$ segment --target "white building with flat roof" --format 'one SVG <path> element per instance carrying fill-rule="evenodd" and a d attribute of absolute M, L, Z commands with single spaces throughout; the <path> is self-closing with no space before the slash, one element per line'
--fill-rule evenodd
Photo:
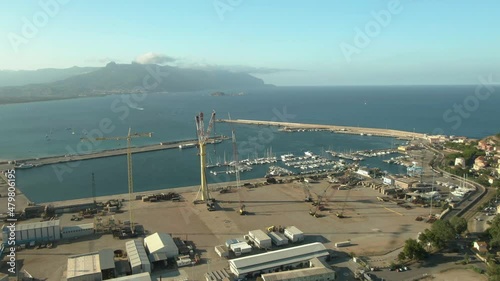
<path fill-rule="evenodd" d="M 315 281 L 319 280 L 328 281 L 336 279 L 336 273 L 326 264 L 322 260 L 315 258 L 309 261 L 309 267 L 298 269 L 264 274 L 261 276 L 264 281 Z"/>
<path fill-rule="evenodd" d="M 90 253 L 79 255 L 69 256 L 67 264 L 67 272 L 66 276 L 68 281 L 88 281 L 86 280 L 98 281 L 102 280 L 99 253 L 95 251 L 94 253 Z"/>
<path fill-rule="evenodd" d="M 151 264 L 145 249 L 141 241 L 139 240 L 126 241 L 125 245 L 128 258 L 132 270 L 132 274 L 136 274 L 144 272 L 151 273 Z"/>
<path fill-rule="evenodd" d="M 232 273 L 239 277 L 243 277 L 247 275 L 253 275 L 261 273 L 268 273 L 283 267 L 295 267 L 301 264 L 308 264 L 308 261 L 314 258 L 319 258 L 328 256 L 329 254 L 327 250 L 323 244 L 317 242 L 315 243 L 307 244 L 298 246 L 264 253 L 235 259 L 229 261 L 229 266 Z"/>

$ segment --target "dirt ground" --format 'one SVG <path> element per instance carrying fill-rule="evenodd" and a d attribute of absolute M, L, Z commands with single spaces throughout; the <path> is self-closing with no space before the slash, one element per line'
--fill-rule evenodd
<path fill-rule="evenodd" d="M 306 242 L 323 242 L 327 248 L 335 249 L 334 243 L 351 239 L 352 246 L 336 249 L 361 255 L 382 254 L 399 247 L 409 238 L 415 238 L 419 232 L 428 227 L 427 223 L 415 221 L 416 217 L 428 213 L 427 209 L 418 208 L 407 209 L 390 202 L 379 202 L 376 197 L 382 195 L 373 189 L 361 187 L 349 190 L 337 190 L 328 187 L 328 183 L 311 184 L 312 193 L 321 194 L 326 189 L 325 196 L 328 200 L 320 218 L 315 218 L 309 215 L 309 211 L 314 208 L 310 203 L 304 202 L 304 191 L 298 183 L 272 185 L 249 189 L 244 187 L 227 194 L 212 193 L 218 202 L 218 211 L 208 212 L 204 204 L 196 205 L 192 203 L 196 196 L 196 192 L 183 193 L 184 202 L 143 202 L 139 200 L 132 201 L 134 222 L 142 224 L 149 233 L 165 232 L 189 241 L 193 241 L 201 253 L 202 263 L 193 267 L 184 268 L 154 274 L 158 277 L 175 276 L 177 279 L 188 274 L 191 280 L 202 280 L 205 272 L 229 267 L 226 260 L 217 256 L 213 246 L 224 244 L 227 239 L 241 237 L 250 230 L 259 229 L 265 230 L 270 226 L 296 226 L 306 234 Z M 64 280 L 68 256 L 96 251 L 103 248 L 120 249 L 124 250 L 126 240 L 117 240 L 108 235 L 72 241 L 64 244 L 59 243 L 54 249 L 28 249 L 17 253 L 21 267 L 37 278 L 48 280 Z M 78 222 L 70 221 L 71 214 L 65 214 L 60 218 L 62 226 L 93 222 L 92 218 Z M 114 215 L 115 219 L 124 221 L 129 219 L 128 202 L 125 202 L 125 212 Z M 238 212 L 240 200 L 244 203 L 249 214 L 241 217 Z M 335 214 L 343 209 L 346 218 L 340 219 Z M 102 221 L 106 222 L 110 217 L 103 217 Z M 6 271 L 4 266 L 0 272 Z"/>
<path fill-rule="evenodd" d="M 467 280 L 474 281 L 487 281 L 488 279 L 486 276 L 475 272 L 471 270 L 461 269 L 451 269 L 453 270 L 448 270 L 444 272 L 440 273 L 433 274 L 432 277 L 427 278 L 422 280 L 444 281 L 469 281 Z"/>

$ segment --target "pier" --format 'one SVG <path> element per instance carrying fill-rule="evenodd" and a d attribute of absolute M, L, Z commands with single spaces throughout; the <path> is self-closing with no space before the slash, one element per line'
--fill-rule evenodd
<path fill-rule="evenodd" d="M 21 159 L 16 160 L 16 165 L 23 164 L 31 164 L 35 167 L 46 165 L 85 160 L 125 155 L 127 154 L 127 148 L 119 148 L 84 154 L 43 157 L 39 158 Z M 149 145 L 137 147 L 131 147 L 131 151 L 133 154 L 138 153 L 142 153 L 177 148 L 184 147 L 184 149 L 195 148 L 192 144 L 199 142 L 195 138 L 190 140 L 186 140 L 166 142 L 162 142 L 158 144 Z M 229 138 L 225 136 L 220 136 L 218 137 L 209 139 L 208 144 L 214 143 L 218 143 Z"/>
<path fill-rule="evenodd" d="M 235 123 L 251 125 L 279 126 L 281 131 L 295 132 L 300 131 L 329 131 L 337 133 L 352 134 L 371 136 L 376 136 L 391 137 L 403 139 L 424 139 L 427 134 L 399 130 L 375 128 L 357 127 L 348 126 L 330 125 L 315 124 L 293 123 L 287 122 L 265 121 L 253 120 L 235 119 L 231 120 L 227 119 L 218 119 L 217 122 Z"/>

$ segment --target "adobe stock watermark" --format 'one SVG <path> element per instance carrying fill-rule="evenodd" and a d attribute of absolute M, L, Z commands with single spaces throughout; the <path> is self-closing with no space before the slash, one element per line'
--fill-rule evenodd
<path fill-rule="evenodd" d="M 456 130 L 462 125 L 464 119 L 470 118 L 474 112 L 475 112 L 479 109 L 481 102 L 488 100 L 495 91 L 494 85 L 498 85 L 498 82 L 495 83 L 493 80 L 493 74 L 489 74 L 486 78 L 482 76 L 478 77 L 479 83 L 475 88 L 474 93 L 467 96 L 461 103 L 457 103 L 453 104 L 452 108 L 445 111 L 442 116 L 444 121 L 451 125 L 451 129 Z M 443 135 L 445 131 L 441 128 L 437 128 L 431 133 L 434 135 Z"/>
<path fill-rule="evenodd" d="M 61 12 L 61 7 L 67 4 L 71 0 L 39 0 L 38 3 L 39 8 L 30 18 L 26 17 L 21 17 L 22 25 L 19 33 L 9 32 L 7 36 L 12 48 L 17 54 L 21 45 L 29 44 L 29 40 L 34 38 L 37 36 L 41 29 L 45 27 L 49 23 L 51 19 L 57 16 Z"/>
<path fill-rule="evenodd" d="M 383 29 L 387 27 L 392 21 L 393 16 L 399 14 L 404 10 L 399 0 L 392 0 L 387 4 L 387 8 L 378 12 L 374 11 L 371 11 L 372 19 L 366 23 L 362 29 L 358 27 L 354 28 L 355 34 L 352 43 L 341 42 L 339 46 L 345 59 L 349 63 L 351 62 L 354 55 L 359 55 L 363 49 L 365 49 L 372 41 L 375 37 L 379 36 Z"/>
<path fill-rule="evenodd" d="M 213 6 L 220 20 L 222 21 L 225 19 L 224 16 L 227 12 L 232 12 L 236 7 L 240 6 L 243 1 L 244 0 L 214 0 L 213 2 Z"/>
<path fill-rule="evenodd" d="M 144 67 L 148 73 L 142 80 L 142 85 L 136 87 L 132 90 L 133 94 L 128 94 L 117 96 L 110 105 L 111 112 L 117 115 L 115 117 L 123 123 L 129 117 L 131 108 L 137 108 L 138 104 L 147 98 L 147 94 L 157 88 L 164 78 L 168 77 L 170 73 L 161 71 L 160 67 L 156 65 L 156 69 L 154 69 L 148 65 Z M 88 141 L 80 142 L 74 147 L 68 145 L 65 147 L 67 152 L 68 152 L 67 157 L 71 158 L 73 156 L 88 154 L 95 152 L 96 148 L 103 142 L 95 139 L 102 137 L 106 134 L 110 134 L 115 131 L 116 127 L 114 121 L 109 117 L 105 117 L 98 122 L 97 127 L 87 132 L 86 137 Z M 51 165 L 59 181 L 63 182 L 63 175 L 70 173 L 81 164 L 81 160 L 76 160 L 59 164 Z"/>

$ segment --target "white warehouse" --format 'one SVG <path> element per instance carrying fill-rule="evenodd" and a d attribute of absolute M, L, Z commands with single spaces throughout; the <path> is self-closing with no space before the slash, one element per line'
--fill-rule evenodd
<path fill-rule="evenodd" d="M 151 265 L 142 242 L 139 240 L 132 240 L 125 243 L 128 259 L 131 266 L 132 274 L 136 274 L 140 273 L 145 272 L 151 273 Z"/>
<path fill-rule="evenodd" d="M 238 258 L 229 261 L 229 266 L 232 273 L 239 277 L 244 277 L 248 275 L 253 276 L 262 272 L 267 273 L 272 272 L 277 269 L 284 267 L 295 267 L 300 264 L 308 264 L 310 259 L 325 257 L 329 255 L 328 251 L 322 243 L 315 243 L 307 244 L 275 251 L 273 251 L 261 254 Z"/>
<path fill-rule="evenodd" d="M 158 232 L 148 236 L 144 240 L 144 244 L 149 254 L 149 258 L 151 262 L 164 261 L 168 258 L 175 258 L 179 255 L 179 251 L 172 237 L 165 233 L 158 233 Z"/>
<path fill-rule="evenodd" d="M 270 237 L 263 231 L 259 229 L 257 230 L 253 230 L 248 232 L 249 237 L 254 243 L 256 247 L 264 249 L 270 249 L 272 246 L 272 241 Z"/>
<path fill-rule="evenodd" d="M 47 221 L 23 224 L 17 224 L 15 227 L 16 243 L 17 245 L 33 243 L 44 243 L 57 241 L 61 239 L 60 222 L 59 220 L 53 220 Z M 10 232 L 6 224 L 2 228 L 2 237 L 3 241 L 8 241 L 8 236 Z"/>

